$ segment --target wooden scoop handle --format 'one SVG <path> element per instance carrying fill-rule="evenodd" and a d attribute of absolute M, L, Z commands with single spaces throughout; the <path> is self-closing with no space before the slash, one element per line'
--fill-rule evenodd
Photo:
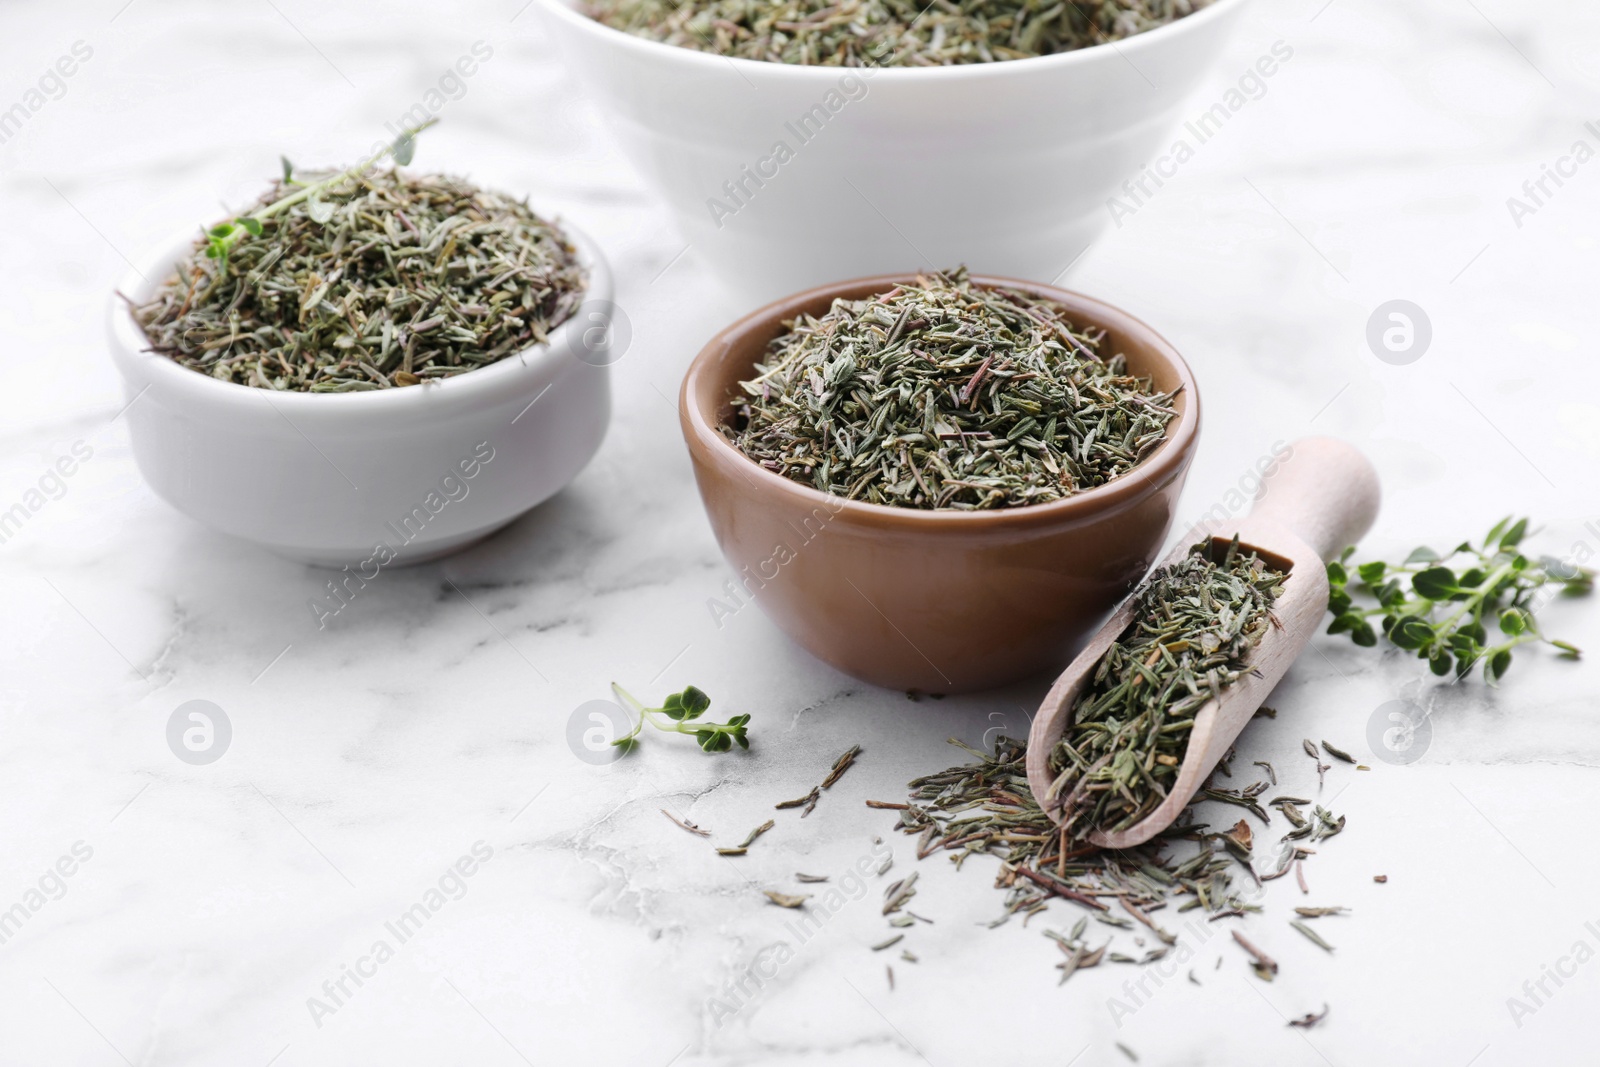
<path fill-rule="evenodd" d="M 1277 527 L 1297 537 L 1326 561 L 1357 541 L 1371 528 L 1378 512 L 1381 495 L 1377 473 L 1370 462 L 1357 448 L 1343 441 L 1323 436 L 1295 440 L 1289 456 L 1264 478 L 1262 490 L 1241 533 L 1243 541 L 1273 550 L 1270 537 L 1254 538 L 1252 527 Z"/>

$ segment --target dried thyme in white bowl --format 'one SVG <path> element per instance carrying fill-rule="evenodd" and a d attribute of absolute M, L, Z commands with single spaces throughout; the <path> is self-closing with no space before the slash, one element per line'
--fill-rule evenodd
<path fill-rule="evenodd" d="M 945 66 L 1023 59 L 1080 49 L 1133 36 L 1166 24 L 1209 5 L 1212 0 L 1096 0 L 1084 4 L 1058 0 L 965 0 L 961 3 L 896 0 L 589 0 L 581 9 L 597 22 L 625 32 L 671 45 L 733 57 L 790 64 L 862 67 L 889 66 Z"/>
<path fill-rule="evenodd" d="M 371 162 L 342 173 L 297 176 L 286 160 L 283 176 L 239 219 L 211 229 L 149 301 L 132 308 L 135 318 L 156 351 L 191 369 L 225 381 L 272 390 L 320 393 L 387 389 L 460 374 L 545 342 L 550 331 L 570 317 L 583 300 L 587 278 L 568 235 L 513 197 L 446 176 L 367 169 Z"/>

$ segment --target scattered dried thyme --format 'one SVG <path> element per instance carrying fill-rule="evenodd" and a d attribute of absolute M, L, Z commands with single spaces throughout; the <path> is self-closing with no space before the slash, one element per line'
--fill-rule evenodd
<path fill-rule="evenodd" d="M 1014 289 L 978 287 L 962 270 L 929 275 L 864 300 L 837 300 L 822 317 L 803 316 L 787 322 L 735 402 L 732 423 L 722 430 L 743 453 L 766 468 L 825 492 L 871 503 L 926 509 L 991 509 L 1051 502 L 1103 484 L 1131 469 L 1161 445 L 1173 415 L 1172 394 L 1158 394 L 1149 380 L 1129 374 L 1122 355 L 1101 356 L 1102 332 L 1075 328 L 1059 305 Z"/>
<path fill-rule="evenodd" d="M 1180 961 L 1193 955 L 1195 944 L 1208 939 L 1209 923 L 1262 911 L 1259 900 L 1267 882 L 1286 874 L 1290 864 L 1313 854 L 1297 844 L 1315 823 L 1291 830 L 1268 849 L 1261 848 L 1265 837 L 1234 829 L 1218 834 L 1197 820 L 1198 799 L 1172 826 L 1144 845 L 1122 850 L 1103 850 L 1070 840 L 1036 802 L 1026 781 L 1026 745 L 1002 736 L 990 754 L 951 740 L 978 760 L 911 781 L 908 807 L 899 813 L 899 829 L 918 838 L 917 859 L 948 851 L 958 869 L 971 855 L 994 855 L 1001 863 L 995 886 L 1005 890 L 1005 911 L 991 926 L 998 926 L 1019 913 L 1029 917 L 1044 910 L 1053 896 L 1087 909 L 1068 931 L 1044 930 L 1063 952 L 1061 981 L 1104 962 L 1146 965 L 1174 954 Z M 1142 954 L 1111 951 L 1111 937 L 1091 946 L 1091 921 L 1127 931 Z M 1236 930 L 1232 932 L 1259 978 L 1271 982 L 1279 965 Z M 885 893 L 896 909 L 908 899 L 916 872 Z M 1349 909 L 1329 907 L 1295 909 L 1302 919 L 1341 914 Z M 1317 808 L 1317 819 L 1342 828 L 1345 821 Z M 1245 870 L 1250 882 L 1241 890 L 1234 882 L 1235 865 Z M 1269 787 L 1263 779 L 1245 790 L 1257 795 Z M 1179 915 L 1161 921 L 1156 914 L 1171 906 Z"/>
<path fill-rule="evenodd" d="M 1008 890 L 1006 915 L 1034 908 L 1055 895 L 1099 912 L 1110 925 L 1132 925 L 1109 914 L 1109 902 L 1123 901 L 1146 913 L 1163 905 L 1171 895 L 1188 892 L 1209 913 L 1255 909 L 1235 894 L 1229 870 L 1235 862 L 1225 850 L 1213 848 L 1201 827 L 1184 819 L 1144 846 L 1116 851 L 1069 845 L 1064 853 L 1059 829 L 1033 798 L 1026 779 L 1024 744 L 1000 737 L 992 756 L 956 743 L 979 760 L 911 781 L 911 807 L 900 813 L 900 829 L 919 837 L 918 859 L 940 850 L 956 850 L 957 863 L 978 852 L 998 854 L 1004 865 L 997 883 Z M 1179 862 L 1168 857 L 1168 847 L 1181 838 L 1206 843 Z"/>
<path fill-rule="evenodd" d="M 733 57 L 792 64 L 842 66 L 939 66 L 1023 59 L 1083 48 L 1132 36 L 1171 22 L 1208 5 L 1213 0 L 1091 0 L 1085 3 L 1060 3 L 1053 0 L 964 0 L 928 5 L 919 0 L 589 0 L 583 12 L 610 27 L 666 44 Z"/>
<path fill-rule="evenodd" d="M 280 391 L 346 392 L 412 385 L 490 365 L 546 338 L 581 303 L 587 280 L 571 243 L 558 227 L 536 216 L 525 203 L 448 176 L 407 174 L 396 169 L 351 173 L 281 211 L 271 208 L 326 174 L 297 179 L 286 162 L 284 175 L 239 222 L 250 236 L 215 255 L 216 238 L 202 238 L 150 301 L 133 310 L 154 350 L 185 366 L 224 381 Z"/>
<path fill-rule="evenodd" d="M 1121 831 L 1137 823 L 1163 802 L 1177 777 L 1198 710 L 1248 669 L 1247 658 L 1269 626 L 1269 609 L 1281 591 L 1284 577 L 1253 553 L 1241 549 L 1236 537 L 1224 550 L 1209 540 L 1196 546 L 1186 558 L 1155 571 L 1137 593 L 1132 622 L 1108 651 L 1073 707 L 1071 724 L 1052 752 L 1050 766 L 1055 778 L 1045 804 L 1063 812 L 1063 828 L 1076 839 L 1098 830 Z M 1205 796 L 1240 804 L 1267 820 L 1253 796 L 1212 789 Z"/>
<path fill-rule="evenodd" d="M 801 818 L 806 817 L 814 810 L 823 790 L 827 790 L 840 779 L 853 763 L 862 750 L 861 745 L 854 745 L 837 759 L 823 781 L 801 797 L 776 803 L 774 809 L 781 810 L 796 808 L 803 808 Z"/>

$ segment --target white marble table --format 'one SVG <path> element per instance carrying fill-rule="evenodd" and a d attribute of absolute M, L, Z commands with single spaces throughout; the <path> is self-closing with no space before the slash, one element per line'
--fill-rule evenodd
<path fill-rule="evenodd" d="M 933 704 L 871 689 L 808 659 L 754 609 L 715 625 L 706 604 L 729 578 L 696 499 L 670 398 L 697 345 L 739 310 L 667 226 L 518 0 L 480 5 L 31 1 L 0 10 L 0 111 L 19 101 L 79 40 L 90 53 L 2 143 L 0 510 L 40 497 L 0 547 L 0 1064 L 691 1064 L 1118 1064 L 1121 1041 L 1149 1064 L 1497 1065 L 1590 1062 L 1600 937 L 1591 813 L 1600 799 L 1600 679 L 1595 666 L 1521 655 L 1502 689 L 1431 687 L 1415 662 L 1318 637 L 1240 753 L 1304 771 L 1303 735 L 1349 746 L 1375 770 L 1330 774 L 1350 828 L 1307 867 L 1316 899 L 1357 910 L 1328 929 L 1331 958 L 1286 927 L 1298 892 L 1279 881 L 1244 928 L 1284 964 L 1277 983 L 1258 983 L 1219 923 L 1182 939 L 1203 986 L 1108 964 L 1059 988 L 1043 926 L 1069 926 L 1073 907 L 993 929 L 992 861 L 923 861 L 918 927 L 888 989 L 878 881 L 803 944 L 758 889 L 790 886 L 796 869 L 840 877 L 885 834 L 901 875 L 916 866 L 907 840 L 862 803 L 960 758 L 943 740 L 1023 731 L 1044 681 Z M 1275 440 L 1328 431 L 1362 443 L 1380 466 L 1389 497 L 1369 547 L 1389 553 L 1479 533 L 1509 509 L 1537 516 L 1544 550 L 1600 552 L 1600 430 L 1594 289 L 1600 162 L 1580 165 L 1518 220 L 1506 203 L 1582 141 L 1599 148 L 1600 19 L 1558 0 L 1290 0 L 1258 5 L 1194 107 L 1205 108 L 1277 40 L 1294 59 L 1170 182 L 1075 266 L 1070 284 L 1129 307 L 1174 340 L 1201 376 L 1209 419 L 1183 507 L 1186 518 L 1207 510 Z M 636 340 L 616 370 L 617 417 L 601 455 L 570 489 L 493 540 L 446 561 L 390 574 L 322 632 L 306 607 L 326 576 L 208 533 L 154 498 L 131 463 L 101 321 L 124 259 L 253 192 L 283 151 L 305 163 L 346 158 L 409 108 L 477 40 L 493 50 L 418 157 L 518 191 L 588 230 L 608 248 Z M 567 718 L 617 678 L 655 695 L 693 681 L 754 719 L 751 755 L 709 757 L 656 737 L 625 762 L 591 767 L 568 751 Z M 736 840 L 857 741 L 866 752 L 808 820 L 787 812 L 747 858 L 726 861 L 661 816 L 663 807 Z M 1365 732 L 1377 708 L 1405 695 L 1431 702 L 1431 747 L 1411 766 L 1373 760 Z M 1364 342 L 1368 316 L 1391 298 L 1415 301 L 1432 320 L 1432 347 L 1408 366 L 1382 364 Z M 210 765 L 182 763 L 166 744 L 168 717 L 196 698 L 226 711 L 232 744 Z M 1551 606 L 1549 629 L 1600 647 L 1594 603 Z M 1328 1003 L 1329 1019 L 1306 1034 L 1284 1022 Z M 426 915 L 400 940 L 388 927 L 420 901 Z M 57 482 L 47 472 L 76 446 L 90 455 Z M 771 978 L 732 988 L 754 966 Z"/>

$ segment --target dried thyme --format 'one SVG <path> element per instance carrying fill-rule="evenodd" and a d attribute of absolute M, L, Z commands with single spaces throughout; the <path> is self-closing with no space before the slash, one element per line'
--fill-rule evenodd
<path fill-rule="evenodd" d="M 862 751 L 862 747 L 854 744 L 850 749 L 843 753 L 832 766 L 829 773 L 820 784 L 821 789 L 828 789 L 839 780 L 850 767 Z"/>
<path fill-rule="evenodd" d="M 1103 0 L 1065 4 L 1042 0 L 965 0 L 961 3 L 927 4 L 917 0 L 592 0 L 581 10 L 606 25 L 642 37 L 690 49 L 755 60 L 807 65 L 856 66 L 934 66 L 1015 60 L 1073 50 L 1125 38 L 1165 24 L 1207 6 L 1212 0 Z"/>
<path fill-rule="evenodd" d="M 1105 851 L 1068 838 L 1035 801 L 1026 781 L 1026 746 L 1003 736 L 988 755 L 951 739 L 978 760 L 911 781 L 908 807 L 899 812 L 899 829 L 918 838 L 918 859 L 946 851 L 958 868 L 972 855 L 993 855 L 1001 862 L 996 887 L 1005 890 L 1005 914 L 987 926 L 999 926 L 1015 914 L 1035 915 L 1055 896 L 1087 909 L 1067 933 L 1046 929 L 1045 936 L 1056 941 L 1064 957 L 1058 964 L 1063 984 L 1074 973 L 1106 962 L 1145 965 L 1187 949 L 1179 942 L 1189 940 L 1154 915 L 1169 906 L 1180 915 L 1195 910 L 1211 922 L 1261 911 L 1257 900 L 1266 880 L 1280 875 L 1312 853 L 1293 844 L 1301 832 L 1293 831 L 1278 841 L 1278 874 L 1257 874 L 1252 846 L 1259 851 L 1266 835 L 1241 822 L 1226 833 L 1211 832 L 1196 816 L 1197 799 L 1170 828 L 1138 848 Z M 1147 929 L 1158 942 L 1139 956 L 1111 950 L 1111 941 L 1092 946 L 1086 934 L 1091 916 L 1099 923 L 1134 933 Z M 885 891 L 885 916 L 895 916 L 914 891 L 915 873 Z M 1277 972 L 1278 964 L 1235 931 L 1258 976 L 1269 982 Z M 1304 819 L 1306 835 L 1318 826 L 1344 824 L 1320 809 L 1314 819 Z M 1342 907 L 1297 909 L 1300 919 L 1345 913 Z M 1237 863 L 1256 885 L 1240 892 L 1232 874 Z M 903 928 L 911 924 L 898 915 L 888 925 Z M 1258 794 L 1268 787 L 1264 780 L 1248 788 Z M 1279 798 L 1286 813 L 1295 798 Z M 1134 936 L 1135 945 L 1145 948 L 1145 936 Z M 1113 904 L 1131 919 L 1110 912 Z"/>
<path fill-rule="evenodd" d="M 665 809 L 660 809 L 662 814 L 676 825 L 693 834 L 703 837 L 710 837 L 710 832 L 687 820 L 681 819 Z"/>
<path fill-rule="evenodd" d="M 822 791 L 831 788 L 848 769 L 862 750 L 861 745 L 854 745 L 837 759 L 824 779 L 819 785 L 815 786 L 805 795 L 795 799 L 782 801 L 775 804 L 777 810 L 804 808 L 800 817 L 805 818 L 813 811 L 820 798 Z M 867 806 L 872 806 L 873 802 L 869 801 Z"/>
<path fill-rule="evenodd" d="M 1247 658 L 1269 626 L 1270 607 L 1281 591 L 1284 576 L 1241 547 L 1236 539 L 1220 552 L 1211 541 L 1200 543 L 1186 558 L 1155 571 L 1137 594 L 1131 623 L 1102 659 L 1091 680 L 1073 705 L 1071 725 L 1052 751 L 1050 766 L 1055 778 L 1045 803 L 1061 813 L 1064 830 L 1078 840 L 1097 830 L 1122 831 L 1140 821 L 1164 801 L 1177 777 L 1198 710 L 1249 669 Z M 1255 798 L 1267 784 L 1256 790 L 1205 789 L 1205 797 L 1244 806 L 1265 823 L 1268 817 Z"/>
<path fill-rule="evenodd" d="M 297 177 L 286 162 L 284 176 L 263 195 L 254 210 L 204 236 L 149 301 L 132 309 L 153 350 L 219 380 L 280 391 L 343 392 L 384 389 L 452 376 L 502 360 L 546 339 L 582 302 L 587 277 L 567 236 L 520 201 L 452 177 L 412 175 L 395 169 Z M 319 184 L 317 195 L 295 198 Z"/>
<path fill-rule="evenodd" d="M 1343 750 L 1336 747 L 1324 739 L 1321 743 L 1323 749 L 1330 755 L 1352 765 L 1358 761 L 1353 757 Z"/>
<path fill-rule="evenodd" d="M 809 814 L 820 798 L 820 787 L 814 785 L 811 790 L 802 797 L 778 802 L 774 806 L 775 810 L 784 810 L 803 807 L 802 817 Z"/>
<path fill-rule="evenodd" d="M 751 831 L 740 845 L 732 847 L 716 848 L 717 855 L 728 856 L 741 856 L 746 854 L 750 845 L 763 834 L 773 828 L 776 823 L 770 819 Z"/>
<path fill-rule="evenodd" d="M 916 895 L 915 884 L 918 878 L 918 872 L 913 872 L 910 876 L 890 885 L 885 891 L 885 902 L 882 913 L 887 916 L 899 910 Z"/>
<path fill-rule="evenodd" d="M 1314 931 L 1311 927 L 1300 921 L 1295 920 L 1290 922 L 1291 926 L 1319 947 L 1329 952 L 1333 952 L 1335 948 Z"/>
<path fill-rule="evenodd" d="M 871 503 L 923 509 L 995 509 L 1055 501 L 1101 485 L 1131 469 L 1161 446 L 1173 415 L 1173 394 L 1156 393 L 1150 380 L 1131 375 L 1121 354 L 1102 355 L 1103 332 L 1074 326 L 1058 304 L 1010 288 L 977 286 L 963 270 L 928 275 L 867 299 L 835 301 L 821 318 L 806 315 L 787 321 L 735 401 L 732 422 L 722 430 L 743 453 L 767 469 L 831 494 Z"/>
<path fill-rule="evenodd" d="M 1264 981 L 1271 982 L 1279 971 L 1279 964 L 1254 944 L 1237 930 L 1232 930 L 1232 937 L 1246 952 L 1251 957 L 1253 970 Z"/>
<path fill-rule="evenodd" d="M 1308 1013 L 1302 1017 L 1288 1021 L 1288 1026 L 1306 1029 L 1310 1029 L 1322 1021 L 1327 1016 L 1329 1009 L 1325 1003 L 1320 1012 Z"/>
<path fill-rule="evenodd" d="M 809 894 L 792 895 L 773 890 L 763 890 L 764 894 L 772 904 L 785 908 L 796 909 L 803 907 L 806 900 L 811 899 Z"/>
<path fill-rule="evenodd" d="M 1209 913 L 1240 913 L 1256 909 L 1235 893 L 1230 869 L 1236 861 L 1187 815 L 1152 841 L 1136 848 L 1113 851 L 1077 847 L 1070 841 L 1062 852 L 1063 837 L 1052 820 L 1034 800 L 1025 778 L 1025 745 L 1001 737 L 992 756 L 960 745 L 980 760 L 912 781 L 911 806 L 900 814 L 900 829 L 920 838 L 919 859 L 940 850 L 952 851 L 957 865 L 973 854 L 995 854 L 1003 863 L 998 885 L 1006 890 L 1006 915 L 1029 909 L 1053 895 L 1098 912 L 1096 917 L 1114 926 L 1131 926 L 1132 922 L 1105 913 L 1112 902 L 1143 919 L 1177 895 L 1191 896 L 1190 906 L 1203 908 Z M 1199 845 L 1180 859 L 1168 851 L 1179 840 Z"/>

